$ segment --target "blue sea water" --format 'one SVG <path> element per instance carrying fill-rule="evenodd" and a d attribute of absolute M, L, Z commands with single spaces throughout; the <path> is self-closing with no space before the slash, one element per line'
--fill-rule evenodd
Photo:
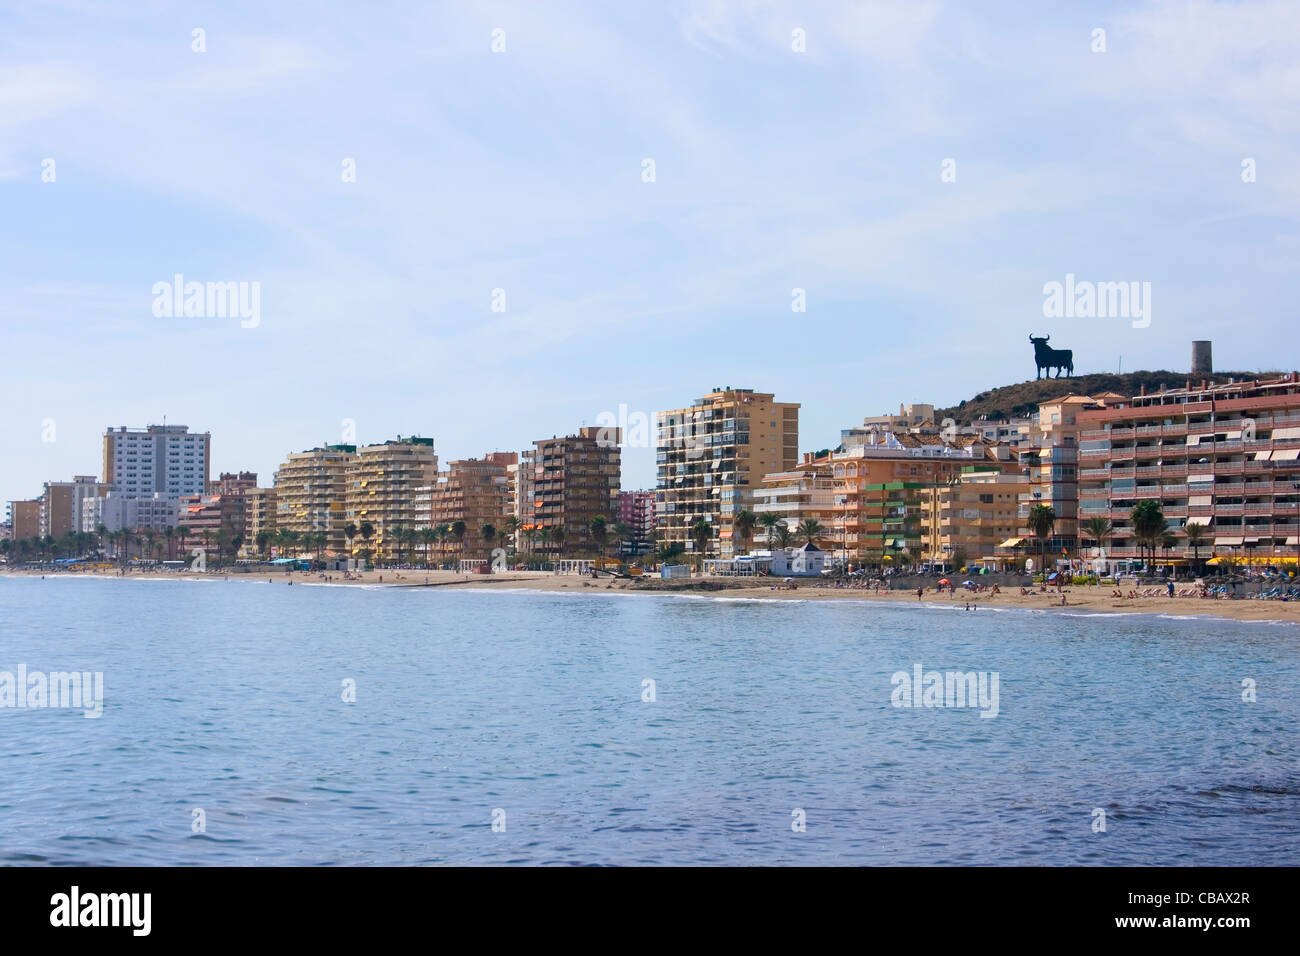
<path fill-rule="evenodd" d="M 253 581 L 0 578 L 0 671 L 103 671 L 104 711 L 97 720 L 71 709 L 0 709 L 0 863 L 111 865 L 426 864 L 1294 864 L 1300 861 L 1300 626 L 984 609 L 977 612 L 865 602 L 766 601 L 602 593 L 565 594 L 313 586 Z M 998 672 L 1000 712 L 990 720 L 971 708 L 894 707 L 891 674 L 923 669 Z M 1257 702 L 1242 701 L 1242 679 L 1256 681 Z M 1095 809 L 1105 810 L 1106 832 L 1094 832 Z M 344 681 L 355 681 L 355 702 L 344 701 Z M 791 828 L 798 809 L 807 817 L 804 833 Z M 654 680 L 654 702 L 642 700 L 645 680 Z"/>

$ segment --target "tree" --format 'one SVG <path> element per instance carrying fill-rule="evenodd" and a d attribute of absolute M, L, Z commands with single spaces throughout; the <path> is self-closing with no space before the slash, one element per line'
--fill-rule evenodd
<path fill-rule="evenodd" d="M 502 523 L 502 530 L 501 535 L 503 540 L 512 553 L 518 551 L 518 534 L 522 525 L 519 519 L 513 515 L 509 515 Z"/>
<path fill-rule="evenodd" d="M 789 528 L 784 521 L 778 521 L 774 527 L 775 542 L 778 548 L 782 550 L 787 550 L 795 543 L 795 535 Z"/>
<path fill-rule="evenodd" d="M 1189 522 L 1182 528 L 1187 539 L 1187 543 L 1193 550 L 1193 561 L 1199 564 L 1199 548 L 1208 544 L 1208 534 L 1205 526 L 1197 522 Z"/>
<path fill-rule="evenodd" d="M 166 540 L 168 555 L 168 560 L 174 560 L 174 540 L 176 528 L 169 526 L 163 529 L 163 534 Z"/>
<path fill-rule="evenodd" d="M 811 544 L 815 546 L 816 539 L 820 537 L 824 529 L 820 522 L 816 519 L 810 518 L 806 518 L 801 521 L 797 527 L 796 534 L 803 539 L 807 544 Z"/>
<path fill-rule="evenodd" d="M 714 536 L 714 530 L 713 525 L 701 516 L 691 525 L 689 533 L 699 558 L 701 571 L 707 552 L 708 545 Z"/>
<path fill-rule="evenodd" d="M 1153 563 L 1156 551 L 1167 527 L 1167 523 L 1159 504 L 1155 499 L 1142 499 L 1131 509 L 1130 516 L 1134 537 L 1141 549 L 1149 549 Z"/>
<path fill-rule="evenodd" d="M 371 540 L 375 534 L 375 529 L 373 524 L 369 521 L 363 521 L 359 527 L 359 531 L 363 541 L 365 554 L 363 560 L 368 562 L 370 557 L 373 552 L 369 545 Z"/>
<path fill-rule="evenodd" d="M 433 529 L 429 527 L 426 527 L 418 530 L 418 537 L 424 548 L 424 565 L 426 569 L 429 567 L 430 547 L 436 540 L 436 535 Z"/>
<path fill-rule="evenodd" d="M 1040 560 L 1045 578 L 1047 572 L 1045 556 L 1047 542 L 1054 530 L 1056 518 L 1054 510 L 1049 505 L 1037 504 L 1030 509 L 1027 520 L 1027 525 L 1040 543 Z"/>
<path fill-rule="evenodd" d="M 776 515 L 772 513 L 765 512 L 757 516 L 757 523 L 764 528 L 766 543 L 770 549 L 776 527 L 782 520 Z"/>
<path fill-rule="evenodd" d="M 490 523 L 484 523 L 481 529 L 481 533 L 486 546 L 489 552 L 489 559 L 490 557 L 493 543 L 498 538 L 498 533 L 494 525 Z"/>
<path fill-rule="evenodd" d="M 734 533 L 738 539 L 740 545 L 744 546 L 744 552 L 748 553 L 750 540 L 757 522 L 756 515 L 747 509 L 742 509 L 734 515 L 733 524 Z"/>
<path fill-rule="evenodd" d="M 566 534 L 563 524 L 559 524 L 551 527 L 551 540 L 556 545 L 558 557 L 562 558 L 564 553 L 564 547 Z"/>
<path fill-rule="evenodd" d="M 1095 541 L 1098 548 L 1104 548 L 1106 542 L 1113 533 L 1114 529 L 1112 522 L 1107 518 L 1100 516 L 1093 516 L 1084 521 L 1082 526 L 1083 530 L 1088 537 Z"/>
<path fill-rule="evenodd" d="M 633 555 L 639 554 L 639 547 L 637 547 L 637 543 L 633 538 L 633 529 L 627 524 L 621 521 L 615 523 L 612 527 L 615 538 L 619 543 L 619 553 L 622 554 L 627 550 L 630 543 L 630 550 Z"/>
<path fill-rule="evenodd" d="M 269 550 L 272 539 L 272 534 L 266 530 L 260 530 L 255 537 L 256 546 L 259 552 L 262 556 L 263 560 L 269 560 Z"/>
<path fill-rule="evenodd" d="M 467 524 L 462 520 L 455 520 L 450 527 L 452 537 L 457 541 L 462 559 L 467 531 Z"/>
<path fill-rule="evenodd" d="M 353 549 L 353 540 L 359 533 L 358 526 L 354 523 L 349 522 L 344 527 L 343 532 L 347 542 L 348 551 L 350 556 Z"/>
<path fill-rule="evenodd" d="M 590 520 L 590 534 L 593 542 L 597 547 L 600 559 L 603 561 L 605 549 L 608 537 L 608 531 L 606 519 L 603 515 L 597 515 Z"/>

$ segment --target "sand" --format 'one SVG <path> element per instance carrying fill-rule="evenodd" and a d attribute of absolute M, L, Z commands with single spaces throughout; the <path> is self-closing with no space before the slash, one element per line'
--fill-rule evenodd
<path fill-rule="evenodd" d="M 480 590 L 511 589 L 566 593 L 596 593 L 610 591 L 653 594 L 673 593 L 782 600 L 873 600 L 961 607 L 971 604 L 976 610 L 989 607 L 1118 614 L 1149 613 L 1177 616 L 1204 616 L 1246 621 L 1271 621 L 1300 623 L 1300 602 L 1247 599 L 1205 599 L 1194 597 L 1141 597 L 1133 599 L 1113 597 L 1110 585 L 1065 587 L 1063 607 L 1061 593 L 1035 590 L 1024 596 L 1013 586 L 998 595 L 972 593 L 959 588 L 954 596 L 928 589 L 919 601 L 915 590 L 880 593 L 867 589 L 850 589 L 821 586 L 815 581 L 798 582 L 792 590 L 770 579 L 694 578 L 683 581 L 664 581 L 656 577 L 634 581 L 604 577 L 597 579 L 535 571 L 513 571 L 491 575 L 464 575 L 448 571 L 390 570 L 362 572 L 345 582 L 342 573 L 317 574 L 300 572 L 236 573 L 145 572 L 128 571 L 130 577 L 193 580 L 210 580 L 224 577 L 230 580 L 268 580 L 273 584 L 404 587 L 431 587 Z M 82 572 L 47 572 L 46 577 L 76 577 Z M 40 572 L 0 571 L 0 575 L 39 576 Z M 1244 585 L 1237 589 L 1244 594 L 1253 590 Z M 101 577 L 119 576 L 108 572 Z"/>

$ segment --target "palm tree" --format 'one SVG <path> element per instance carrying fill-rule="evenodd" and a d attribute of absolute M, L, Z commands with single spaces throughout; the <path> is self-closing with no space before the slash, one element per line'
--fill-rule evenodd
<path fill-rule="evenodd" d="M 552 530 L 548 525 L 539 529 L 534 529 L 534 533 L 540 540 L 544 550 L 548 547 L 552 534 Z"/>
<path fill-rule="evenodd" d="M 562 558 L 564 553 L 565 531 L 563 524 L 558 524 L 551 528 L 551 539 L 557 547 L 557 557 Z"/>
<path fill-rule="evenodd" d="M 446 555 L 444 554 L 446 543 L 451 535 L 450 526 L 445 523 L 440 523 L 433 529 L 438 545 L 440 557 L 440 564 L 446 559 Z"/>
<path fill-rule="evenodd" d="M 365 557 L 367 561 L 372 553 L 373 553 L 369 546 L 371 539 L 374 537 L 375 531 L 374 525 L 368 521 L 363 521 L 360 526 L 359 531 L 364 543 L 366 552 Z"/>
<path fill-rule="evenodd" d="M 816 540 L 823 533 L 823 527 L 817 519 L 808 518 L 802 520 L 799 524 L 796 530 L 797 535 L 803 538 L 807 544 L 814 545 Z"/>
<path fill-rule="evenodd" d="M 535 552 L 535 543 L 539 534 L 539 530 L 536 525 L 530 524 L 524 526 L 524 536 L 528 543 L 529 553 Z"/>
<path fill-rule="evenodd" d="M 1194 562 L 1199 563 L 1199 548 L 1208 543 L 1208 536 L 1206 527 L 1198 522 L 1188 522 L 1183 529 L 1187 539 L 1187 543 L 1193 550 Z"/>
<path fill-rule="evenodd" d="M 1167 522 L 1158 502 L 1153 499 L 1143 499 L 1134 506 L 1130 513 L 1134 536 L 1140 547 L 1149 549 L 1154 563 L 1155 551 L 1167 527 Z"/>
<path fill-rule="evenodd" d="M 345 525 L 343 532 L 347 542 L 349 556 L 351 556 L 353 548 L 353 540 L 359 533 L 359 529 L 355 523 L 350 522 Z"/>
<path fill-rule="evenodd" d="M 1050 505 L 1037 504 L 1030 509 L 1027 520 L 1027 525 L 1040 543 L 1040 559 L 1045 581 L 1047 574 L 1046 561 L 1045 557 L 1047 542 L 1055 528 L 1056 514 Z"/>
<path fill-rule="evenodd" d="M 612 527 L 613 532 L 616 539 L 619 543 L 619 553 L 623 554 L 633 533 L 633 529 L 625 523 L 620 521 L 615 523 Z M 639 553 L 639 549 L 635 545 L 633 540 L 631 550 L 633 554 Z"/>
<path fill-rule="evenodd" d="M 514 552 L 518 550 L 518 533 L 522 524 L 516 516 L 510 515 L 503 521 L 502 530 L 502 539 L 507 542 L 509 548 Z"/>
<path fill-rule="evenodd" d="M 776 526 L 781 523 L 781 519 L 776 515 L 772 513 L 765 512 L 757 516 L 757 523 L 764 528 L 766 542 L 770 548 Z"/>
<path fill-rule="evenodd" d="M 1104 548 L 1106 542 L 1113 533 L 1114 529 L 1111 520 L 1101 516 L 1092 516 L 1083 523 L 1082 529 L 1088 537 L 1095 541 L 1098 548 Z"/>
<path fill-rule="evenodd" d="M 272 538 L 271 533 L 266 530 L 262 530 L 257 533 L 255 539 L 257 548 L 264 560 L 269 560 L 269 549 Z"/>
<path fill-rule="evenodd" d="M 689 533 L 699 557 L 701 571 L 707 552 L 707 546 L 714 536 L 714 530 L 713 525 L 701 516 L 691 525 Z"/>
<path fill-rule="evenodd" d="M 778 521 L 775 525 L 774 535 L 776 546 L 781 550 L 787 550 L 795 543 L 795 535 L 789 528 L 784 521 Z"/>
<path fill-rule="evenodd" d="M 490 557 L 493 543 L 497 537 L 497 531 L 494 525 L 490 523 L 484 523 L 481 529 L 481 533 Z"/>
<path fill-rule="evenodd" d="M 433 528 L 426 527 L 418 530 L 419 538 L 424 547 L 424 565 L 427 570 L 429 566 L 430 547 L 436 540 L 436 534 Z"/>
<path fill-rule="evenodd" d="M 606 518 L 601 515 L 597 515 L 590 520 L 590 534 L 593 542 L 597 547 L 602 564 L 603 564 L 604 554 L 608 536 L 608 531 Z"/>
<path fill-rule="evenodd" d="M 733 517 L 733 529 L 740 545 L 744 546 L 744 552 L 747 554 L 749 541 L 753 533 L 757 520 L 756 515 L 747 509 L 742 509 Z M 737 553 L 741 553 L 741 549 L 737 548 Z"/>

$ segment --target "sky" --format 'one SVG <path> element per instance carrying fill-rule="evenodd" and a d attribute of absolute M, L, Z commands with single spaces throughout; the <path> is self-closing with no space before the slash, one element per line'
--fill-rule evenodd
<path fill-rule="evenodd" d="M 0 500 L 36 497 L 43 481 L 99 472 L 104 428 L 166 422 L 212 433 L 213 471 L 256 470 L 265 486 L 286 453 L 352 437 L 363 444 L 413 434 L 433 437 L 443 461 L 512 449 L 613 416 L 633 421 L 731 384 L 801 403 L 801 449 L 835 446 L 840 430 L 905 403 L 947 404 L 1034 376 L 1030 332 L 1074 351 L 1075 372 L 1188 368 L 1191 340 L 1212 339 L 1216 368 L 1252 371 L 1296 367 L 1300 192 L 1300 5 L 1291 1 L 1114 3 L 776 2 L 399 3 L 4 0 L 0 23 Z M 1150 283 L 1147 318 L 1044 315 L 1046 283 L 1076 281 Z M 259 295 L 256 316 L 165 314 L 157 288 L 183 282 L 238 282 Z M 623 488 L 654 487 L 653 447 L 624 447 Z"/>

